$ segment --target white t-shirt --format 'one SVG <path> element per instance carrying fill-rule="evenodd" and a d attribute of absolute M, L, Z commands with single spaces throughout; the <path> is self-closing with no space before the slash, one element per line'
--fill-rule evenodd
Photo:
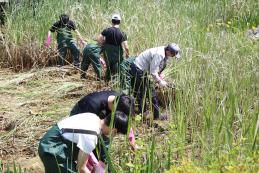
<path fill-rule="evenodd" d="M 137 67 L 143 71 L 147 71 L 151 74 L 156 76 L 159 71 L 159 67 L 162 61 L 164 60 L 165 56 L 165 47 L 163 46 L 159 47 L 157 47 L 148 49 L 143 52 L 136 58 L 135 62 L 134 62 Z"/>
<path fill-rule="evenodd" d="M 83 114 L 78 114 L 64 119 L 57 123 L 57 124 L 60 130 L 61 129 L 65 128 L 70 129 L 89 130 L 97 132 L 97 134 L 100 134 L 100 121 L 101 121 L 98 116 L 92 113 L 81 113 Z M 97 144 L 97 136 L 95 135 L 79 133 L 70 133 L 68 132 L 61 135 L 68 140 L 72 142 L 77 144 L 77 147 L 87 154 L 90 154 L 95 148 Z"/>

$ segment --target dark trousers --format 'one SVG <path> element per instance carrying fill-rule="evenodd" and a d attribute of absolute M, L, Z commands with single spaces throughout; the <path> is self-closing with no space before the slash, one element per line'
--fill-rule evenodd
<path fill-rule="evenodd" d="M 65 61 L 67 53 L 67 50 L 70 49 L 73 57 L 73 63 L 74 65 L 79 67 L 80 62 L 79 58 L 80 54 L 80 52 L 78 48 L 74 42 L 70 42 L 66 44 L 60 43 L 58 43 L 59 59 L 58 64 L 62 66 L 65 65 Z"/>
<path fill-rule="evenodd" d="M 88 44 L 84 49 L 83 54 L 83 58 L 81 66 L 82 74 L 84 76 L 90 65 L 91 63 L 97 76 L 97 79 L 101 79 L 101 73 L 102 69 L 100 61 L 100 56 L 101 48 L 99 46 L 92 44 Z"/>
<path fill-rule="evenodd" d="M 118 75 L 119 72 L 120 74 L 120 64 L 123 60 L 123 50 L 121 46 L 117 46 L 109 44 L 105 44 L 104 47 L 104 55 L 107 69 L 106 70 L 105 79 L 107 82 L 111 80 L 112 76 Z"/>
<path fill-rule="evenodd" d="M 147 110 L 146 105 L 147 100 L 149 100 L 150 104 L 152 104 L 154 119 L 158 119 L 160 114 L 159 109 L 157 95 L 155 91 L 155 89 L 152 83 L 149 79 L 146 72 L 144 72 L 137 67 L 134 63 L 131 64 L 130 75 L 132 76 L 131 79 L 131 86 L 133 90 L 134 98 L 135 96 L 138 104 L 139 111 L 142 113 L 146 111 Z M 148 98 L 152 97 L 151 98 L 151 99 Z"/>

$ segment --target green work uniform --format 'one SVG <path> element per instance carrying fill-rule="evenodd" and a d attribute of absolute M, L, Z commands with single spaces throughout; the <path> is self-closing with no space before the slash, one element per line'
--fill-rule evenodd
<path fill-rule="evenodd" d="M 117 45 L 105 44 L 104 47 L 104 54 L 106 65 L 107 66 L 105 78 L 107 82 L 108 81 L 112 78 L 110 77 L 120 72 L 119 69 L 120 64 L 123 60 L 123 50 L 121 45 Z"/>
<path fill-rule="evenodd" d="M 76 27 L 73 21 L 69 20 L 67 24 L 63 24 L 59 21 L 58 21 L 52 25 L 52 26 L 50 29 L 51 32 L 57 32 L 57 39 L 59 55 L 59 59 L 58 64 L 62 66 L 65 65 L 65 59 L 67 54 L 67 50 L 70 49 L 73 57 L 73 63 L 75 66 L 79 66 L 80 62 L 79 58 L 80 54 L 80 51 L 76 44 L 75 40 L 73 38 L 71 31 L 76 29 Z"/>
<path fill-rule="evenodd" d="M 127 37 L 125 33 L 121 31 L 118 27 L 113 26 L 103 30 L 101 34 L 104 38 L 105 36 L 105 43 L 103 47 L 104 51 L 104 56 L 106 63 L 107 68 L 105 78 L 106 82 L 107 81 L 111 80 L 111 77 L 120 72 L 119 69 L 120 64 L 123 60 L 123 52 L 122 43 L 126 41 L 127 41 Z"/>
<path fill-rule="evenodd" d="M 133 62 L 134 64 L 134 62 L 136 58 L 136 56 L 131 56 L 133 57 L 130 57 L 126 59 L 124 59 L 120 65 L 120 90 L 124 93 L 128 95 L 130 94 L 131 84 L 131 76 L 130 71 L 131 67 L 130 67 Z"/>
<path fill-rule="evenodd" d="M 45 169 L 45 173 L 77 173 L 76 164 L 75 160 L 77 160 L 77 158 L 79 150 L 76 146 L 76 144 L 71 142 L 67 140 L 62 137 L 61 132 L 57 125 L 54 125 L 43 137 L 40 142 L 38 150 L 39 154 L 40 157 L 44 165 Z M 55 157 L 52 156 L 54 155 Z"/>
<path fill-rule="evenodd" d="M 101 78 L 102 67 L 101 66 L 100 59 L 101 47 L 96 43 L 91 43 L 87 45 L 86 46 L 83 51 L 83 58 L 81 66 L 82 74 L 81 72 L 81 77 L 84 78 L 85 78 L 86 71 L 88 70 L 90 64 L 92 64 L 92 65 L 97 76 L 97 79 L 100 80 Z"/>
<path fill-rule="evenodd" d="M 45 173 L 77 173 L 77 161 L 82 158 L 78 156 L 79 150 L 86 155 L 91 153 L 95 149 L 100 131 L 101 126 L 99 117 L 92 113 L 85 113 L 83 114 L 78 114 L 74 116 L 65 118 L 60 121 L 56 124 L 49 130 L 47 132 L 40 141 L 38 151 L 40 157 L 44 165 Z"/>

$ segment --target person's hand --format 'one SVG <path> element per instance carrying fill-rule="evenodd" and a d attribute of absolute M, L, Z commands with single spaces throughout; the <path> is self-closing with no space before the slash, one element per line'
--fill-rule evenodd
<path fill-rule="evenodd" d="M 87 42 L 82 39 L 80 39 L 80 44 L 83 49 L 87 44 Z"/>
<path fill-rule="evenodd" d="M 163 87 L 167 87 L 168 83 L 165 81 L 164 80 L 160 80 L 159 83 L 160 86 Z"/>
<path fill-rule="evenodd" d="M 50 35 L 48 36 L 47 37 L 44 43 L 45 48 L 48 48 L 50 46 L 52 39 L 51 41 L 51 36 Z"/>
<path fill-rule="evenodd" d="M 95 165 L 94 173 L 105 173 L 105 164 L 101 161 L 100 160 L 96 166 Z"/>
<path fill-rule="evenodd" d="M 160 79 L 162 79 L 162 81 L 165 77 L 164 73 L 160 73 L 162 74 L 159 74 Z"/>
<path fill-rule="evenodd" d="M 132 128 L 131 127 L 128 138 L 129 139 L 129 143 L 131 147 L 132 150 L 134 151 L 140 148 L 139 147 L 139 146 L 135 144 L 135 136 Z"/>
<path fill-rule="evenodd" d="M 100 61 L 103 67 L 106 67 L 106 64 L 104 59 L 102 58 L 100 58 Z"/>

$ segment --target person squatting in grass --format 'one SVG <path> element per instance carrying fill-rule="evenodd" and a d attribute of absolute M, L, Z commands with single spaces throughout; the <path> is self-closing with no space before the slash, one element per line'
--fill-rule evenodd
<path fill-rule="evenodd" d="M 92 64 L 93 67 L 96 74 L 97 80 L 99 81 L 101 80 L 102 68 L 102 64 L 105 65 L 105 63 L 101 58 L 102 47 L 101 46 L 97 41 L 93 41 L 89 43 L 85 46 L 85 47 L 83 51 L 83 59 L 81 65 L 81 76 L 80 74 L 81 79 L 86 79 L 86 72 L 88 69 L 90 64 Z"/>
<path fill-rule="evenodd" d="M 65 65 L 65 59 L 67 54 L 67 50 L 70 49 L 73 57 L 73 65 L 77 67 L 79 67 L 80 63 L 79 57 L 80 55 L 80 51 L 76 44 L 76 43 L 72 35 L 71 30 L 75 31 L 77 35 L 77 36 L 80 40 L 81 43 L 83 43 L 83 40 L 79 32 L 76 28 L 74 21 L 70 20 L 68 15 L 64 14 L 62 14 L 59 19 L 59 21 L 55 22 L 51 27 L 48 32 L 46 41 L 44 42 L 45 47 L 49 47 L 49 46 L 51 42 L 51 34 L 52 32 L 56 32 L 57 34 L 57 39 L 59 55 L 58 65 L 62 66 Z"/>
<path fill-rule="evenodd" d="M 111 133 L 114 134 L 119 133 L 126 134 L 128 129 L 128 116 L 121 112 L 117 110 L 113 116 L 110 115 L 101 120 L 96 114 L 90 113 L 83 113 L 68 117 L 60 121 L 56 124 L 49 130 L 47 132 L 40 141 L 38 151 L 40 157 L 44 165 L 45 169 L 45 173 L 78 173 L 76 172 L 85 173 L 91 173 L 87 166 L 88 160 L 90 158 L 90 154 L 95 148 L 97 144 L 98 136 L 103 135 L 107 136 Z M 110 123 L 113 122 L 112 128 L 110 128 Z M 114 120 L 111 119 L 114 117 Z"/>
<path fill-rule="evenodd" d="M 108 116 L 113 112 L 116 111 L 120 111 L 127 115 L 127 116 L 131 116 L 134 115 L 134 99 L 124 94 L 120 94 L 114 91 L 100 91 L 98 92 L 94 92 L 87 95 L 82 98 L 75 104 L 70 113 L 70 116 L 76 115 L 76 114 L 88 112 L 96 114 L 100 119 L 104 119 Z M 99 141 L 98 146 L 97 148 L 99 152 L 98 153 L 95 149 L 94 153 L 97 159 L 102 161 L 106 163 L 107 162 L 106 157 L 104 152 L 104 148 Z M 109 144 L 109 138 L 105 136 L 103 136 L 104 144 L 105 142 L 105 147 L 108 148 Z M 133 145 L 130 140 L 130 144 L 134 150 L 136 146 Z"/>
<path fill-rule="evenodd" d="M 132 62 L 130 68 L 131 84 L 132 90 L 138 104 L 139 112 L 144 113 L 147 109 L 146 102 L 147 98 L 149 98 L 151 93 L 151 99 L 150 104 L 152 104 L 153 119 L 157 119 L 166 120 L 168 117 L 165 115 L 160 116 L 160 114 L 157 95 L 154 86 L 148 77 L 149 74 L 151 74 L 154 80 L 162 87 L 167 87 L 167 82 L 160 77 L 161 72 L 165 69 L 168 59 L 175 57 L 180 59 L 180 49 L 178 45 L 174 43 L 165 46 L 157 47 L 148 49 L 138 55 L 133 63 Z"/>
<path fill-rule="evenodd" d="M 103 44 L 104 56 L 105 61 L 107 66 L 105 77 L 106 82 L 110 81 L 111 77 L 119 72 L 119 67 L 120 63 L 124 60 L 123 56 L 124 50 L 127 58 L 129 55 L 129 51 L 126 34 L 120 30 L 119 26 L 121 21 L 121 16 L 118 14 L 113 14 L 112 17 L 112 26 L 103 30 L 99 36 L 98 38 L 98 42 Z"/>

